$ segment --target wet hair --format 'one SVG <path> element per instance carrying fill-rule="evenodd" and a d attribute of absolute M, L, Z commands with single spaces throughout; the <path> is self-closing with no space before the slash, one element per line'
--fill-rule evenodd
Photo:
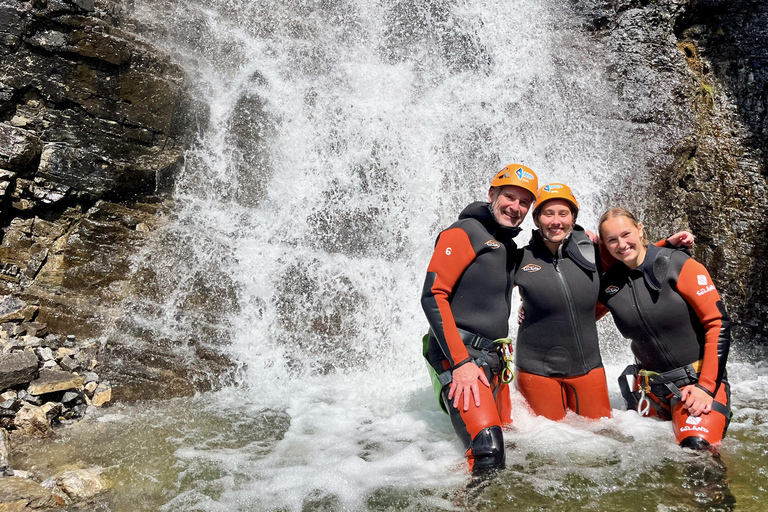
<path fill-rule="evenodd" d="M 614 207 L 605 212 L 600 218 L 598 224 L 598 232 L 601 238 L 603 238 L 602 229 L 603 224 L 610 219 L 620 217 L 624 217 L 630 220 L 636 229 L 641 229 L 640 223 L 636 217 L 627 209 L 620 207 Z M 643 230 L 640 240 L 644 247 L 648 245 L 648 241 L 645 236 L 645 231 Z"/>

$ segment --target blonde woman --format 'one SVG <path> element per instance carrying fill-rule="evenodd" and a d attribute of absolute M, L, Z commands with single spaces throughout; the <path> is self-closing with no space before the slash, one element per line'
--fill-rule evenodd
<path fill-rule="evenodd" d="M 730 322 L 718 292 L 706 268 L 684 251 L 647 245 L 642 224 L 625 208 L 613 208 L 601 216 L 598 228 L 602 243 L 610 255 L 619 262 L 603 275 L 599 299 L 611 312 L 620 333 L 631 340 L 631 347 L 636 359 L 640 390 L 628 397 L 628 404 L 639 397 L 638 411 L 642 414 L 672 421 L 679 446 L 695 449 L 705 449 L 720 442 L 726 432 L 730 418 L 730 394 L 725 369 L 730 343 Z"/>

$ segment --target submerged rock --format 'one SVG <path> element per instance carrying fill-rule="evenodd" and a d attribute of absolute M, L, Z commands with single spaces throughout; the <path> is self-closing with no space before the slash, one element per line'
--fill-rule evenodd
<path fill-rule="evenodd" d="M 106 483 L 100 475 L 101 470 L 98 468 L 91 468 L 66 471 L 55 479 L 56 485 L 63 490 L 70 499 L 75 500 L 84 500 L 97 494 L 106 488 Z"/>

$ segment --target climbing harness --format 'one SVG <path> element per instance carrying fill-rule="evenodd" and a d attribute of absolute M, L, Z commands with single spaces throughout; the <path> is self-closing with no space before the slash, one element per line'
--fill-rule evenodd
<path fill-rule="evenodd" d="M 701 367 L 701 360 L 666 372 L 658 372 L 641 369 L 637 370 L 637 378 L 639 390 L 639 396 L 636 407 L 637 412 L 643 416 L 648 415 L 652 406 L 664 418 L 670 413 L 661 407 L 661 403 L 668 404 L 673 400 L 672 405 L 682 398 L 681 388 L 698 382 L 698 373 Z M 650 398 L 649 394 L 656 396 L 660 404 Z M 672 397 L 667 398 L 671 393 Z"/>
<path fill-rule="evenodd" d="M 476 365 L 481 368 L 485 366 L 489 380 L 492 374 L 499 373 L 501 382 L 505 384 L 511 383 L 514 378 L 513 368 L 512 345 L 513 341 L 509 338 L 501 338 L 492 340 L 475 333 L 458 328 L 458 332 L 465 345 L 471 353 L 470 356 Z M 429 337 L 432 335 L 431 331 L 422 338 L 423 351 L 434 392 L 443 410 L 447 413 L 448 409 L 442 398 L 442 389 L 453 381 L 452 370 L 448 369 L 441 371 L 437 370 L 433 365 L 437 365 L 438 361 L 430 361 L 427 351 Z"/>

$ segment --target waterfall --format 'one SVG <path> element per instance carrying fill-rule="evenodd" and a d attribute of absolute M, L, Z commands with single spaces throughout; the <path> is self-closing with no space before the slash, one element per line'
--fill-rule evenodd
<path fill-rule="evenodd" d="M 174 220 L 156 253 L 147 258 L 148 272 L 162 281 L 161 292 L 140 294 L 132 318 L 146 329 L 173 332 L 169 336 L 213 339 L 251 371 L 261 374 L 267 366 L 281 378 L 365 369 L 386 374 L 395 366 L 413 371 L 422 364 L 414 347 L 426 327 L 418 298 L 435 235 L 454 220 L 468 201 L 485 199 L 491 176 L 508 162 L 523 162 L 538 172 L 541 182 L 562 181 L 571 185 L 584 207 L 582 222 L 593 228 L 601 187 L 616 171 L 631 168 L 622 150 L 632 136 L 615 121 L 610 108 L 617 100 L 596 65 L 594 51 L 573 28 L 560 2 L 442 1 L 416 2 L 251 2 L 239 0 L 233 2 L 137 3 L 136 17 L 185 67 L 202 101 L 210 105 L 210 119 L 176 183 Z M 247 373 L 245 382 L 259 380 Z"/>
<path fill-rule="evenodd" d="M 581 204 L 580 223 L 594 230 L 608 184 L 630 182 L 636 136 L 621 117 L 618 97 L 605 76 L 601 48 L 581 34 L 568 2 L 556 0 L 431 0 L 427 1 L 325 0 L 136 0 L 132 11 L 140 32 L 184 67 L 198 98 L 211 112 L 176 181 L 172 210 L 156 242 L 136 260 L 135 293 L 114 336 L 173 345 L 179 356 L 194 359 L 196 347 L 217 351 L 237 362 L 239 370 L 233 383 L 215 394 L 215 406 L 204 396 L 136 413 L 128 430 L 174 462 L 175 473 L 157 469 L 132 492 L 153 494 L 164 510 L 229 510 L 452 509 L 466 499 L 454 493 L 466 483 L 462 450 L 431 392 L 419 345 L 427 325 L 418 300 L 435 238 L 470 201 L 485 199 L 492 174 L 510 162 L 525 163 L 538 173 L 540 182 L 569 183 Z M 565 496 L 575 500 L 581 491 L 564 483 L 576 472 L 601 496 L 617 485 L 616 479 L 644 477 L 646 468 L 667 468 L 686 457 L 667 436 L 668 425 L 640 422 L 634 413 L 620 413 L 606 424 L 573 420 L 558 425 L 529 415 L 518 395 L 508 464 L 515 469 L 502 479 L 533 502 L 543 495 L 557 503 L 562 496 L 549 485 L 565 486 Z M 603 321 L 608 364 L 628 362 L 628 349 Z M 616 389 L 611 389 L 613 407 L 622 405 Z M 103 421 L 126 425 L 117 413 Z M 148 429 L 163 440 L 146 440 Z"/>

